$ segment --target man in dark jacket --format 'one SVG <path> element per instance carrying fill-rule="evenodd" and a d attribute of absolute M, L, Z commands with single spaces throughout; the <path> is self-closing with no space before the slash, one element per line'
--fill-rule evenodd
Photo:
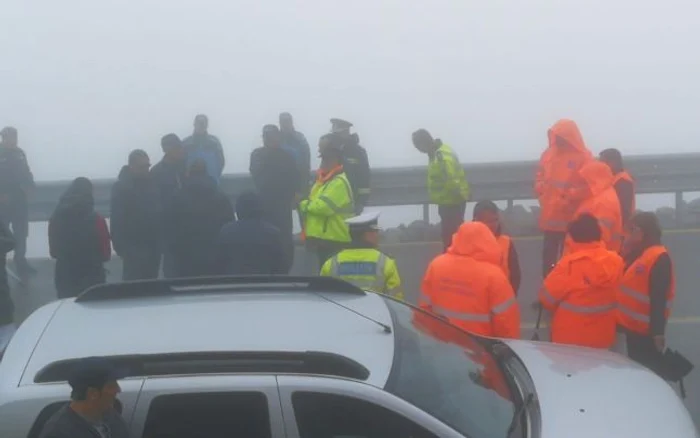
<path fill-rule="evenodd" d="M 626 228 L 635 212 L 635 192 L 634 181 L 630 175 L 625 171 L 622 156 L 620 151 L 614 148 L 610 148 L 602 151 L 599 155 L 599 159 L 607 164 L 610 168 L 614 176 L 614 188 L 618 196 L 621 210 L 623 225 Z"/>
<path fill-rule="evenodd" d="M 5 127 L 0 132 L 0 218 L 6 225 L 11 226 L 15 241 L 14 258 L 15 265 L 19 274 L 24 277 L 35 272 L 26 260 L 26 244 L 29 228 L 28 192 L 34 187 L 34 180 L 24 151 L 18 147 L 18 131 L 12 127 Z"/>
<path fill-rule="evenodd" d="M 279 117 L 279 125 L 282 138 L 282 148 L 290 153 L 295 159 L 300 179 L 299 190 L 302 197 L 307 195 L 310 186 L 311 178 L 311 166 L 310 147 L 307 140 L 303 134 L 295 129 L 294 122 L 291 114 L 287 112 L 282 112 Z"/>
<path fill-rule="evenodd" d="M 217 265 L 222 275 L 263 275 L 286 274 L 287 270 L 286 254 L 279 230 L 264 220 L 262 205 L 257 194 L 249 192 L 240 195 L 236 202 L 236 209 L 237 221 L 229 223 L 222 228 L 219 236 L 217 254 Z"/>
<path fill-rule="evenodd" d="M 225 164 L 225 158 L 222 145 L 218 138 L 209 134 L 208 129 L 209 120 L 206 115 L 200 114 L 195 117 L 193 134 L 183 140 L 186 157 L 186 167 L 188 168 L 195 160 L 201 160 L 206 163 L 207 173 L 218 183 L 223 171 Z"/>
<path fill-rule="evenodd" d="M 111 199 L 111 218 L 110 223 L 114 250 L 123 259 L 123 280 L 153 279 L 157 278 L 160 265 L 160 245 L 161 213 L 158 191 L 149 174 L 150 164 L 150 159 L 145 151 L 137 149 L 129 154 L 128 165 L 123 167 L 120 172 L 117 181 L 112 188 Z"/>
<path fill-rule="evenodd" d="M 117 380 L 127 376 L 123 371 L 115 368 L 107 359 L 98 357 L 90 357 L 79 361 L 68 380 L 72 390 L 70 403 L 60 409 L 47 420 L 38 438 L 127 438 L 131 436 L 127 423 L 116 409 L 117 397 L 121 390 Z"/>
<path fill-rule="evenodd" d="M 167 234 L 167 244 L 174 257 L 175 270 L 178 277 L 191 277 L 212 275 L 216 274 L 215 262 L 216 258 L 216 245 L 220 230 L 227 223 L 234 219 L 233 208 L 229 200 L 218 188 L 214 180 L 207 174 L 206 165 L 203 161 L 199 160 L 193 163 L 189 169 L 187 178 L 183 187 L 176 195 L 168 209 Z"/>
<path fill-rule="evenodd" d="M 14 322 L 14 304 L 11 297 L 6 268 L 6 255 L 14 249 L 14 240 L 10 229 L 0 220 L 0 358 L 15 329 Z"/>
<path fill-rule="evenodd" d="M 61 198 L 49 221 L 49 251 L 52 258 L 56 259 L 54 280 L 58 298 L 74 297 L 93 285 L 104 283 L 106 279 L 104 265 L 111 257 L 110 237 L 105 218 L 94 210 L 93 186 L 90 180 L 80 176 L 74 180 Z"/>
<path fill-rule="evenodd" d="M 264 146 L 253 151 L 250 162 L 250 171 L 253 181 L 260 196 L 266 220 L 279 229 L 285 245 L 285 271 L 289 271 L 293 263 L 294 248 L 293 233 L 293 221 L 292 214 L 295 198 L 299 193 L 300 178 L 296 162 L 291 154 L 281 148 L 282 137 L 278 128 L 274 125 L 266 125 L 263 129 L 263 140 Z"/>
<path fill-rule="evenodd" d="M 343 145 L 343 167 L 351 186 L 353 193 L 355 197 L 354 202 L 356 213 L 359 215 L 367 204 L 370 194 L 370 187 L 371 171 L 366 150 L 359 144 L 359 136 L 355 133 L 351 134 L 350 129 L 354 124 L 344 120 L 335 118 L 330 120 L 332 125 L 331 132 L 339 137 Z"/>
<path fill-rule="evenodd" d="M 174 198 L 176 193 L 182 188 L 185 177 L 185 157 L 183 145 L 179 137 L 175 134 L 171 133 L 162 137 L 161 141 L 161 145 L 164 155 L 160 162 L 153 166 L 150 172 L 159 192 L 161 206 L 163 206 L 164 215 L 162 218 L 162 223 L 166 223 L 171 219 L 165 215 L 165 211 L 171 203 Z M 166 250 L 165 239 L 165 234 L 162 237 L 162 254 L 163 274 L 165 278 L 173 278 L 176 274 L 174 263 L 173 256 L 170 252 Z"/>

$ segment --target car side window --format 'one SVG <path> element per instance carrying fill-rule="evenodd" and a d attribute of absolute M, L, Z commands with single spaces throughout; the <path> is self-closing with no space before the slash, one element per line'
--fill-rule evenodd
<path fill-rule="evenodd" d="M 362 400 L 342 395 L 310 392 L 294 392 L 291 397 L 300 438 L 439 438 L 412 421 L 384 407 Z"/>
<path fill-rule="evenodd" d="M 267 398 L 264 394 L 256 392 L 216 392 L 212 393 L 195 393 L 164 395 L 155 397 L 150 404 L 142 438 L 189 438 L 196 437 L 219 438 L 241 437 L 258 438 L 271 438 L 270 418 Z"/>

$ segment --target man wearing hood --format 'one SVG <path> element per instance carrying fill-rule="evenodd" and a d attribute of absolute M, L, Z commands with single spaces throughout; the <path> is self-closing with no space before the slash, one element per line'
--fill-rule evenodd
<path fill-rule="evenodd" d="M 331 120 L 331 133 L 337 136 L 342 147 L 343 155 L 343 167 L 351 186 L 354 197 L 355 214 L 361 214 L 368 202 L 370 194 L 370 187 L 371 171 L 366 150 L 361 146 L 358 134 L 349 132 L 353 124 L 341 119 L 335 118 Z"/>
<path fill-rule="evenodd" d="M 460 227 L 446 253 L 436 257 L 429 265 L 422 282 L 422 293 L 419 299 L 419 306 L 428 311 L 467 331 L 484 336 L 510 338 L 520 338 L 520 310 L 511 285 L 501 266 L 502 251 L 492 231 L 482 222 L 465 222 Z"/>
<path fill-rule="evenodd" d="M 598 220 L 590 214 L 582 214 L 568 226 L 568 235 L 572 242 L 569 253 L 563 256 L 546 278 L 539 294 L 539 301 L 544 308 L 552 313 L 551 332 L 552 342 L 557 343 L 604 349 L 612 348 L 616 341 L 616 294 L 622 281 L 624 265 L 622 258 L 616 253 L 607 249 L 601 240 L 602 232 Z"/>
<path fill-rule="evenodd" d="M 256 193 L 248 192 L 240 195 L 236 202 L 236 211 L 237 221 L 233 221 L 225 225 L 220 231 L 217 244 L 217 259 L 216 264 L 221 275 L 274 275 L 287 273 L 286 253 L 280 231 L 264 219 L 263 207 L 259 197 Z"/>
<path fill-rule="evenodd" d="M 278 127 L 274 125 L 266 125 L 263 129 L 263 147 L 255 149 L 251 155 L 249 168 L 253 181 L 261 200 L 266 220 L 279 229 L 285 244 L 286 272 L 292 268 L 294 254 L 293 225 L 293 211 L 295 199 L 300 193 L 300 176 L 296 161 L 293 156 L 282 148 L 282 136 Z"/>
<path fill-rule="evenodd" d="M 234 219 L 234 212 L 230 201 L 218 188 L 214 180 L 208 175 L 205 162 L 197 160 L 190 166 L 185 184 L 177 193 L 168 209 L 166 215 L 169 219 L 166 226 L 168 236 L 167 240 L 169 248 L 174 257 L 175 270 L 178 277 L 192 277 L 212 275 L 216 274 L 215 262 L 217 238 L 222 227 Z"/>
<path fill-rule="evenodd" d="M 583 166 L 579 173 L 585 184 L 585 198 L 581 203 L 574 215 L 575 218 L 583 214 L 589 214 L 597 219 L 601 228 L 602 240 L 607 249 L 620 253 L 623 238 L 622 217 L 619 199 L 613 185 L 614 178 L 608 165 L 598 160 L 592 160 Z M 565 241 L 565 253 L 569 252 L 571 238 L 567 237 Z"/>
<path fill-rule="evenodd" d="M 123 281 L 157 278 L 160 265 L 161 241 L 161 214 L 158 191 L 149 173 L 150 165 L 150 159 L 145 151 L 138 149 L 129 153 L 128 164 L 121 169 L 117 180 L 112 188 L 111 199 L 111 214 L 110 221 L 112 236 L 112 241 L 115 252 L 123 259 Z"/>
<path fill-rule="evenodd" d="M 587 163 L 593 159 L 583 140 L 577 124 L 573 120 L 563 119 L 555 123 L 548 132 L 548 147 L 541 156 L 535 178 L 534 190 L 537 196 L 540 206 L 539 225 L 544 234 L 542 262 L 543 278 L 549 273 L 559 258 L 563 250 L 565 234 L 568 224 L 572 220 L 579 205 L 586 196 L 584 182 L 579 174 L 579 170 Z"/>
<path fill-rule="evenodd" d="M 74 180 L 61 198 L 49 221 L 48 233 L 50 256 L 56 260 L 54 280 L 58 298 L 74 297 L 93 285 L 104 283 L 106 278 L 103 264 L 111 258 L 110 236 L 105 219 L 94 210 L 93 186 L 90 180 L 81 176 Z"/>

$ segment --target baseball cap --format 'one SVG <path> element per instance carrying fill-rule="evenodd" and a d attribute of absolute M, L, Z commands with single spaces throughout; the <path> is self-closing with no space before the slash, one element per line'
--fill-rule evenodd
<path fill-rule="evenodd" d="M 103 388 L 107 383 L 119 380 L 128 376 L 128 370 L 115 367 L 108 359 L 101 357 L 88 357 L 77 361 L 67 381 L 73 390 L 85 390 L 89 388 Z"/>

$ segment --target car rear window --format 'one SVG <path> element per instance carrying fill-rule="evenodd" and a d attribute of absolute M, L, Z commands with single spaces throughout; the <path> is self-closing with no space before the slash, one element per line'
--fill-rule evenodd
<path fill-rule="evenodd" d="M 394 324 L 396 345 L 393 365 L 385 390 L 409 402 L 465 435 L 473 438 L 490 437 L 504 437 L 515 412 L 515 400 L 511 393 L 509 383 L 491 353 L 478 342 L 475 337 L 424 312 L 387 299 Z"/>

